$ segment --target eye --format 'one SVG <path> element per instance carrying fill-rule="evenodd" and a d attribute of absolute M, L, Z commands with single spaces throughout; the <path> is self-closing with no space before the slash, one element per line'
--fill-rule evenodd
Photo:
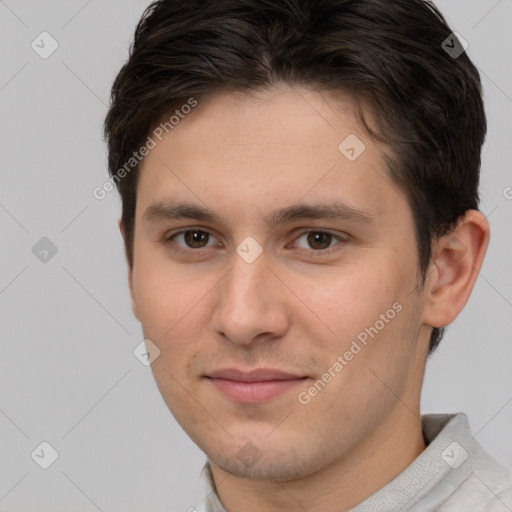
<path fill-rule="evenodd" d="M 174 244 L 178 245 L 177 251 L 185 251 L 191 249 L 202 249 L 210 246 L 206 245 L 211 238 L 216 240 L 211 234 L 201 229 L 187 228 L 166 236 L 165 241 Z M 181 237 L 184 240 L 184 245 L 176 243 L 174 240 Z M 211 245 L 220 245 L 215 243 Z"/>
<path fill-rule="evenodd" d="M 292 247 L 296 247 L 302 252 L 307 252 L 308 255 L 325 255 L 340 249 L 343 244 L 348 238 L 323 230 L 310 230 L 302 232 L 293 242 Z M 198 228 L 186 228 L 172 233 L 165 236 L 165 243 L 171 245 L 172 250 L 189 254 L 195 250 L 199 253 L 199 250 L 221 245 L 209 232 Z M 176 242 L 181 239 L 181 243 Z M 336 241 L 337 239 L 338 243 L 332 243 Z"/>
<path fill-rule="evenodd" d="M 309 253 L 313 252 L 320 253 L 330 253 L 337 249 L 336 246 L 341 244 L 347 240 L 342 237 L 327 231 L 320 230 L 312 231 L 304 231 L 295 241 L 295 245 L 301 239 L 305 239 L 305 244 L 299 245 L 299 249 L 308 251 Z M 340 243 L 331 245 L 332 241 L 337 239 Z"/>

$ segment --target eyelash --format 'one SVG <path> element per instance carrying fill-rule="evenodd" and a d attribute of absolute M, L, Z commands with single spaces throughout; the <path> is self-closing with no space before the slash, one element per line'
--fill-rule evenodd
<path fill-rule="evenodd" d="M 301 231 L 294 240 L 295 241 L 304 235 L 310 233 L 318 233 L 327 234 L 339 240 L 338 243 L 326 249 L 306 249 L 298 248 L 299 252 L 307 253 L 315 257 L 319 256 L 328 255 L 340 249 L 338 246 L 346 242 L 342 237 L 328 230 L 320 229 L 306 229 L 308 230 Z M 208 247 L 196 249 L 190 248 L 186 249 L 176 244 L 173 240 L 176 237 L 184 233 L 197 231 L 213 237 L 213 235 L 206 230 L 198 228 L 188 227 L 190 228 L 185 228 L 172 233 L 165 236 L 164 243 L 171 246 L 172 250 L 178 253 L 190 255 L 193 252 L 200 252 L 208 249 Z"/>

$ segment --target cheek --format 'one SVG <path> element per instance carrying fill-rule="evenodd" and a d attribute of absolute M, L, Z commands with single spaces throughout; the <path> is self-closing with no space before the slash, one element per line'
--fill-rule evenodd
<path fill-rule="evenodd" d="M 319 280 L 303 282 L 302 295 L 306 297 L 309 308 L 318 315 L 318 321 L 313 324 L 319 329 L 325 327 L 329 335 L 324 337 L 329 345 L 334 340 L 338 340 L 340 349 L 360 332 L 372 325 L 390 308 L 397 299 L 398 293 L 395 282 L 391 287 L 386 279 L 383 272 L 369 271 L 361 267 L 360 269 L 352 270 L 349 275 L 340 272 L 339 276 L 326 279 L 324 285 L 319 285 Z"/>
<path fill-rule="evenodd" d="M 177 298 L 177 294 L 173 293 L 174 287 L 169 287 L 162 274 L 148 266 L 144 265 L 144 261 L 138 261 L 134 273 L 133 284 L 134 282 L 134 293 L 139 312 L 140 320 L 143 326 L 153 330 L 160 331 L 166 323 L 172 322 L 172 318 L 176 310 L 174 302 Z"/>
<path fill-rule="evenodd" d="M 134 292 L 138 307 L 140 320 L 144 330 L 144 336 L 154 342 L 161 351 L 160 361 L 164 363 L 167 368 L 184 373 L 189 362 L 194 360 L 195 355 L 192 351 L 197 350 L 197 341 L 205 336 L 200 333 L 208 323 L 209 316 L 204 306 L 206 297 L 214 282 L 212 278 L 188 275 L 184 278 L 178 267 L 172 267 L 168 262 L 147 258 L 139 258 L 133 276 Z"/>
<path fill-rule="evenodd" d="M 179 266 L 172 265 L 160 248 L 156 248 L 146 241 L 140 241 L 136 255 L 133 276 L 133 286 L 135 298 L 139 309 L 141 323 L 151 329 L 160 331 L 171 328 L 193 305 L 196 295 L 195 304 L 199 300 L 200 282 L 196 279 L 185 279 Z"/>
<path fill-rule="evenodd" d="M 319 319 L 308 323 L 306 318 L 301 324 L 306 331 L 311 342 L 310 350 L 320 354 L 326 370 L 332 368 L 331 372 L 336 374 L 335 383 L 330 390 L 349 391 L 355 405 L 364 402 L 367 389 L 381 390 L 382 386 L 375 374 L 379 375 L 387 382 L 395 382 L 400 386 L 413 359 L 417 334 L 416 329 L 419 319 L 418 308 L 412 292 L 416 267 L 405 261 L 401 263 L 384 256 L 368 264 L 351 267 L 350 273 L 339 272 L 337 276 L 333 275 L 321 286 L 318 281 L 304 280 L 303 293 L 311 310 L 318 314 Z"/>

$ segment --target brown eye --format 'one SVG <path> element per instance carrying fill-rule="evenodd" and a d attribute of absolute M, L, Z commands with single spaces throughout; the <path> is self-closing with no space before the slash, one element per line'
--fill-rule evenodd
<path fill-rule="evenodd" d="M 203 230 L 192 228 L 184 229 L 166 236 L 165 241 L 166 244 L 172 244 L 177 251 L 183 251 L 206 248 L 216 244 L 210 242 L 216 239 L 209 233 Z M 181 238 L 184 241 L 178 242 Z"/>
<path fill-rule="evenodd" d="M 341 237 L 325 231 L 311 231 L 304 232 L 297 238 L 295 243 L 298 248 L 302 250 L 307 250 L 310 252 L 327 252 L 337 244 L 332 244 L 333 240 L 344 241 Z M 299 243 L 302 238 L 305 241 Z"/>
<path fill-rule="evenodd" d="M 200 248 L 204 247 L 204 243 L 208 241 L 209 234 L 205 232 L 197 230 L 189 230 L 183 233 L 184 239 L 187 245 L 192 248 Z"/>
<path fill-rule="evenodd" d="M 328 248 L 330 244 L 333 236 L 329 233 L 321 232 L 312 232 L 308 234 L 307 239 L 308 244 L 314 249 L 319 249 L 319 250 Z"/>

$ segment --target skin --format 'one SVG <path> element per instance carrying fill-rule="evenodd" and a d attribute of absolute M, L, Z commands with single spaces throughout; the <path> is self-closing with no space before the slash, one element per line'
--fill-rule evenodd
<path fill-rule="evenodd" d="M 370 140 L 357 122 L 350 99 L 283 84 L 252 95 L 221 93 L 200 104 L 143 159 L 138 185 L 134 243 L 134 266 L 128 273 L 133 312 L 142 324 L 144 335 L 161 350 L 151 367 L 162 397 L 181 426 L 208 457 L 219 496 L 227 511 L 347 511 L 391 481 L 425 449 L 420 420 L 420 395 L 431 328 L 449 324 L 466 304 L 488 244 L 489 228 L 483 214 L 469 210 L 453 232 L 435 242 L 432 261 L 424 287 L 419 287 L 418 257 L 412 213 L 403 193 L 394 185 L 383 161 L 384 147 Z M 308 378 L 303 383 L 267 402 L 258 404 L 237 403 L 221 394 L 204 375 L 229 366 L 247 371 L 262 367 L 279 369 Z M 336 200 L 366 213 L 369 219 L 297 219 L 270 228 L 264 221 L 269 212 L 300 203 L 325 203 Z M 307 404 L 299 403 L 298 394 L 310 388 L 348 350 L 358 335 L 378 321 L 395 303 L 402 308 Z M 214 210 L 222 220 L 213 222 L 194 219 L 144 218 L 148 206 L 161 201 L 185 201 Z M 349 161 L 337 147 L 350 134 L 355 134 L 367 147 L 355 161 Z M 261 245 L 262 253 L 250 264 L 236 252 L 237 246 L 249 235 Z M 184 235 L 170 236 L 186 227 L 209 235 L 188 246 Z M 333 234 L 315 245 L 307 236 L 321 230 Z M 237 456 L 246 443 L 251 443 L 249 461 Z"/>

